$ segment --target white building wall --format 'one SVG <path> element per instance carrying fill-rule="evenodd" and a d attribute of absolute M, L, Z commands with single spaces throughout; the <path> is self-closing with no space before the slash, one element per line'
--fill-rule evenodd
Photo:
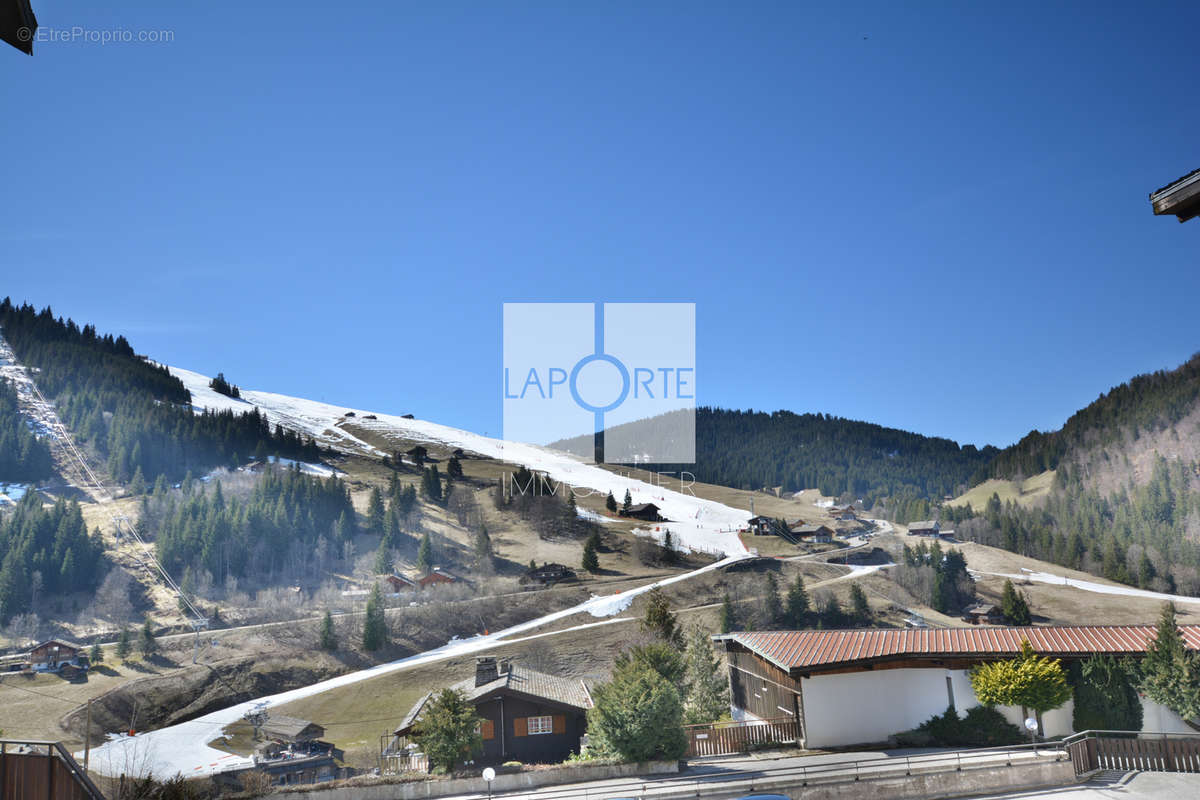
<path fill-rule="evenodd" d="M 946 678 L 950 678 L 956 708 L 960 714 L 980 704 L 972 689 L 967 670 L 925 669 L 888 669 L 806 678 L 801 680 L 807 747 L 815 748 L 878 743 L 897 733 L 914 729 L 932 716 L 944 713 L 949 704 Z M 1143 732 L 1196 733 L 1179 716 L 1165 707 L 1143 698 Z M 1044 713 L 1042 720 L 1045 737 L 1060 738 L 1073 734 L 1073 699 L 1061 707 Z M 1025 731 L 1021 708 L 1000 706 L 996 709 L 1010 722 Z"/>
<path fill-rule="evenodd" d="M 1196 729 L 1187 725 L 1180 716 L 1170 709 L 1142 696 L 1141 701 L 1143 712 L 1143 731 L 1149 732 L 1172 733 L 1197 733 Z"/>
<path fill-rule="evenodd" d="M 942 669 L 886 669 L 806 678 L 801 680 L 807 748 L 816 748 L 882 742 L 893 734 L 914 728 L 934 714 L 943 713 L 950 703 L 946 679 L 950 676 L 958 709 L 968 707 L 964 702 L 969 696 L 972 705 L 977 704 L 967 683 L 968 695 L 960 698 L 961 681 L 955 677 L 954 671 Z"/>

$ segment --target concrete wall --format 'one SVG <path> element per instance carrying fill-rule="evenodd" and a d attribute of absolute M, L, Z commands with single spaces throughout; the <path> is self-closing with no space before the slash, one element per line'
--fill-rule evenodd
<path fill-rule="evenodd" d="M 416 800 L 488 792 L 488 785 L 481 777 L 439 780 L 411 781 L 401 783 L 353 784 L 287 792 L 281 795 L 289 800 Z M 519 791 L 547 786 L 621 778 L 678 773 L 679 761 L 660 761 L 640 764 L 590 765 L 582 764 L 551 769 L 497 775 L 491 786 L 492 793 Z"/>
<path fill-rule="evenodd" d="M 1197 733 L 1196 729 L 1187 725 L 1180 716 L 1168 708 L 1148 699 L 1143 696 L 1141 700 L 1143 711 L 1143 731 L 1169 733 Z"/>
<path fill-rule="evenodd" d="M 980 704 L 971 688 L 968 671 L 925 668 L 867 671 L 802 679 L 802 686 L 807 748 L 815 748 L 867 744 L 885 741 L 890 735 L 913 729 L 932 716 L 944 713 L 949 703 L 946 680 L 949 676 L 956 707 L 960 714 Z M 1169 709 L 1143 698 L 1143 731 L 1173 733 L 1196 733 L 1181 718 Z M 1047 738 L 1061 738 L 1073 733 L 1073 699 L 1063 706 L 1043 714 L 1043 729 Z M 997 707 L 998 711 L 1010 722 L 1024 730 L 1024 719 L 1020 707 Z"/>
<path fill-rule="evenodd" d="M 882 742 L 895 733 L 913 729 L 933 715 L 943 713 L 950 703 L 946 677 L 951 679 L 956 705 L 960 710 L 978 704 L 968 682 L 964 684 L 965 672 L 942 669 L 887 669 L 843 674 L 818 676 L 802 680 L 803 711 L 805 719 L 806 747 L 818 748 Z"/>
<path fill-rule="evenodd" d="M 1063 760 L 964 770 L 960 772 L 933 772 L 900 777 L 880 778 L 824 784 L 810 784 L 806 787 L 796 782 L 755 785 L 755 791 L 780 792 L 809 800 L 861 800 L 868 797 L 874 800 L 930 800 L 937 798 L 989 796 L 1027 789 L 1069 785 L 1077 781 L 1071 762 Z"/>

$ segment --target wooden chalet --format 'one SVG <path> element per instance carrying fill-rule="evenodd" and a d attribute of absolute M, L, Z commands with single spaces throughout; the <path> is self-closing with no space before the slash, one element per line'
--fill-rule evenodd
<path fill-rule="evenodd" d="M 422 589 L 441 584 L 450 584 L 463 582 L 463 579 L 439 567 L 434 566 L 429 573 L 417 579 L 416 583 Z"/>
<path fill-rule="evenodd" d="M 751 518 L 747 524 L 747 529 L 755 535 L 774 535 L 775 522 L 769 517 L 759 515 Z"/>
<path fill-rule="evenodd" d="M 399 594 L 403 592 L 417 590 L 420 586 L 417 581 L 411 579 L 401 575 L 392 573 L 384 576 L 382 580 L 390 594 Z"/>
<path fill-rule="evenodd" d="M 823 524 L 815 523 L 804 523 L 790 527 L 791 532 L 801 540 L 814 543 L 829 543 L 833 541 L 834 531 Z"/>
<path fill-rule="evenodd" d="M 33 671 L 44 672 L 60 672 L 65 666 L 74 669 L 87 669 L 89 665 L 88 657 L 82 645 L 63 639 L 51 639 L 38 644 L 31 649 L 28 658 L 28 662 Z"/>
<path fill-rule="evenodd" d="M 1149 194 L 1154 215 L 1175 215 L 1181 223 L 1200 215 L 1200 168 Z"/>
<path fill-rule="evenodd" d="M 580 680 L 567 679 L 523 668 L 506 660 L 484 655 L 477 658 L 475 676 L 448 687 L 464 694 L 483 720 L 480 727 L 484 750 L 477 763 L 500 763 L 511 759 L 528 763 L 556 763 L 579 751 L 581 738 L 585 732 L 587 710 L 593 706 L 587 686 Z M 383 771 L 388 772 L 389 759 L 409 762 L 410 738 L 435 692 L 431 691 L 416 703 L 393 733 L 383 752 Z"/>
<path fill-rule="evenodd" d="M 660 514 L 660 509 L 656 504 L 650 503 L 644 503 L 631 506 L 629 509 L 621 509 L 618 516 L 642 520 L 649 522 L 661 522 L 666 521 Z"/>
<path fill-rule="evenodd" d="M 918 521 L 910 523 L 907 525 L 909 535 L 940 536 L 940 523 L 934 520 L 927 521 Z"/>
<path fill-rule="evenodd" d="M 1003 625 L 1006 621 L 1002 610 L 992 603 L 977 603 L 966 608 L 961 616 L 963 620 L 975 625 L 983 624 L 990 625 Z"/>
<path fill-rule="evenodd" d="M 286 716 L 269 714 L 266 720 L 261 727 L 262 735 L 271 740 L 287 744 L 310 743 L 321 739 L 325 735 L 324 727 L 304 719 Z"/>
<path fill-rule="evenodd" d="M 564 581 L 574 580 L 577 574 L 570 568 L 565 565 L 557 563 L 545 563 L 540 566 L 527 570 L 520 579 L 520 583 L 524 585 L 532 584 L 551 585 Z"/>

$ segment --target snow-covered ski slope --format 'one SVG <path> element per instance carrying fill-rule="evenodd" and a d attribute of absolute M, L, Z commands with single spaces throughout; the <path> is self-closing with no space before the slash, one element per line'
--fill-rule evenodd
<path fill-rule="evenodd" d="M 570 454 L 535 445 L 500 440 L 435 423 L 361 409 L 345 407 L 268 392 L 242 389 L 240 401 L 210 390 L 208 376 L 172 366 L 170 372 L 180 378 L 192 394 L 195 409 L 249 411 L 256 406 L 270 421 L 310 434 L 322 442 L 345 451 L 380 456 L 384 453 L 339 426 L 347 412 L 354 412 L 353 424 L 386 435 L 453 448 L 540 471 L 575 488 L 579 497 L 589 490 L 603 495 L 610 491 L 620 502 L 628 489 L 634 504 L 653 503 L 660 507 L 662 516 L 673 522 L 658 526 L 670 530 L 677 546 L 709 553 L 742 554 L 747 552 L 736 531 L 746 525 L 751 513 L 584 463 Z M 368 413 L 378 418 L 364 419 Z"/>
<path fill-rule="evenodd" d="M 289 691 L 233 705 L 189 721 L 134 736 L 116 735 L 100 747 L 91 751 L 91 768 L 103 775 L 153 775 L 163 779 L 180 773 L 186 778 L 251 767 L 251 759 L 215 749 L 208 744 L 221 736 L 223 727 L 239 720 L 250 710 L 270 708 L 337 688 L 441 659 L 484 651 L 500 642 L 511 643 L 514 636 L 573 615 L 586 614 L 599 618 L 613 617 L 628 608 L 635 597 L 657 586 L 669 585 L 724 566 L 745 556 L 735 556 L 695 570 L 611 595 L 595 596 L 581 604 L 484 636 L 452 641 L 440 648 Z M 585 622 L 567 629 L 535 634 L 528 638 L 557 635 L 572 630 L 580 630 L 618 620 L 610 619 L 600 622 Z"/>

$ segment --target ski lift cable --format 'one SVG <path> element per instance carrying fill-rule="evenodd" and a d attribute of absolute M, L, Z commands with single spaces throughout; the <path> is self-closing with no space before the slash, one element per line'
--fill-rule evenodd
<path fill-rule="evenodd" d="M 207 618 L 197 609 L 153 553 L 149 546 L 136 530 L 136 526 L 129 525 L 123 530 L 121 521 L 107 506 L 105 510 L 118 533 L 128 533 L 142 548 L 150 564 L 138 559 L 142 565 L 157 573 L 166 587 L 176 594 L 194 618 L 190 621 L 194 630 L 207 624 Z M 99 505 L 105 506 L 113 500 L 111 494 L 90 466 L 86 458 L 74 443 L 72 436 L 58 417 L 56 412 L 50 418 L 51 427 L 55 429 L 60 443 L 64 444 L 64 448 L 74 459 L 80 468 L 84 483 L 93 490 Z M 33 379 L 29 377 L 30 387 L 42 405 L 47 408 L 52 408 Z"/>

